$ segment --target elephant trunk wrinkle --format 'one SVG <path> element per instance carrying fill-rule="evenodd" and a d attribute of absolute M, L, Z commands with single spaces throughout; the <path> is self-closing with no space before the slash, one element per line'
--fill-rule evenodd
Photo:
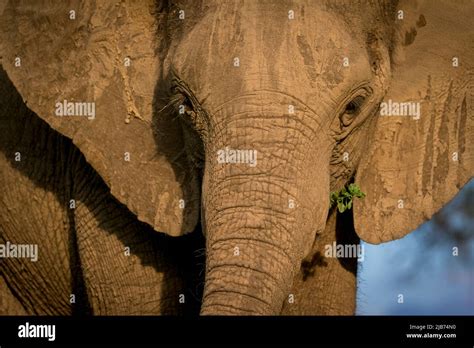
<path fill-rule="evenodd" d="M 203 305 L 201 309 L 201 315 L 214 315 L 227 314 L 230 306 L 232 309 L 231 314 L 256 315 L 265 315 L 278 314 L 281 309 L 285 292 L 278 285 L 277 278 L 270 272 L 261 270 L 250 266 L 230 264 L 215 265 L 208 271 Z"/>
<path fill-rule="evenodd" d="M 321 150 L 328 148 L 325 137 L 319 137 L 309 125 L 315 124 L 307 120 L 298 121 L 291 117 L 282 116 L 282 110 L 288 110 L 288 105 L 282 102 L 278 105 L 270 104 L 275 110 L 263 110 L 258 103 L 236 107 L 222 121 L 221 127 L 211 134 L 212 141 L 206 146 L 206 165 L 203 180 L 203 222 L 206 232 L 206 279 L 201 314 L 247 314 L 272 315 L 279 314 L 290 293 L 292 282 L 313 242 L 316 228 L 322 229 L 326 221 L 329 201 L 329 153 Z M 255 163 L 244 161 L 248 150 L 255 151 Z"/>
<path fill-rule="evenodd" d="M 283 250 L 280 246 L 269 239 L 270 235 L 264 236 L 255 236 L 259 232 L 253 229 L 244 228 L 237 231 L 243 237 L 218 237 L 208 241 L 208 259 L 205 289 L 201 314 L 252 314 L 261 315 L 278 314 L 282 307 L 283 301 L 288 292 L 292 277 L 295 271 L 294 260 L 287 251 Z"/>

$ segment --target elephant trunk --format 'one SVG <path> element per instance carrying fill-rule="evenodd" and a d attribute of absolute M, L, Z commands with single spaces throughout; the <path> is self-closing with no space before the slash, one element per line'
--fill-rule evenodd
<path fill-rule="evenodd" d="M 289 125 L 285 117 L 271 117 L 260 110 L 239 117 L 227 121 L 233 123 L 232 128 L 236 133 L 227 135 L 225 129 L 215 136 L 212 148 L 206 149 L 206 170 L 203 183 L 203 209 L 207 248 L 206 279 L 201 315 L 239 315 L 278 314 L 281 310 L 283 303 L 288 297 L 293 278 L 299 268 L 301 261 L 311 247 L 315 232 L 323 229 L 327 215 L 329 194 L 328 151 L 324 151 L 324 142 L 315 140 L 304 124 Z M 232 153 L 232 150 L 255 150 L 256 161 L 248 163 L 242 160 L 243 154 Z M 318 160 L 314 161 L 306 151 L 317 151 Z M 235 156 L 240 156 L 240 161 L 235 161 Z"/>
<path fill-rule="evenodd" d="M 243 237 L 237 238 L 221 239 L 208 245 L 209 251 L 204 300 L 201 313 L 205 315 L 243 315 L 276 314 L 281 310 L 284 299 L 288 294 L 287 277 L 294 273 L 293 259 L 281 248 L 255 236 L 255 230 L 251 228 L 244 229 L 240 228 L 237 232 Z"/>

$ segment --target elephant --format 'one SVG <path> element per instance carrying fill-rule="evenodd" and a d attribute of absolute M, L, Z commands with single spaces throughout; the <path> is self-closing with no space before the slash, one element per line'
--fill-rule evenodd
<path fill-rule="evenodd" d="M 0 234 L 2 242 L 38 245 L 38 262 L 22 258 L 3 258 L 1 269 L 1 314 L 78 315 L 199 315 L 351 315 L 355 313 L 358 263 L 354 256 L 327 257 L 327 245 L 358 246 L 361 241 L 377 244 L 401 238 L 440 210 L 473 177 L 473 116 L 474 1 L 436 1 L 214 0 L 30 2 L 3 1 L 0 7 L 1 118 L 0 133 Z M 352 184 L 363 192 L 342 208 L 331 203 L 331 192 L 346 192 Z"/>

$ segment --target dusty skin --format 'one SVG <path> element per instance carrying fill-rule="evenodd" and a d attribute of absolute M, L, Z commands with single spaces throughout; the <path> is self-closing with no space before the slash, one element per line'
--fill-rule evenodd
<path fill-rule="evenodd" d="M 355 308 L 357 257 L 325 257 L 326 245 L 357 245 L 361 240 L 376 244 L 404 237 L 449 202 L 473 174 L 474 107 L 473 103 L 474 63 L 474 1 L 333 1 L 30 1 L 22 2 L 1 0 L 0 9 L 0 243 L 38 245 L 38 259 L 3 257 L 0 266 L 0 314 L 77 315 L 141 314 L 210 315 L 353 315 Z M 342 214 L 329 204 L 329 194 L 354 181 L 366 195 Z"/>

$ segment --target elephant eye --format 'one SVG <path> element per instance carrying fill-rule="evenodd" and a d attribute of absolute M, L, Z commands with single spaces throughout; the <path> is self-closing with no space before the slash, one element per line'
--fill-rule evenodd
<path fill-rule="evenodd" d="M 358 113 L 365 100 L 366 99 L 362 96 L 358 96 L 353 99 L 347 104 L 345 112 L 352 115 Z"/>
<path fill-rule="evenodd" d="M 190 100 L 186 97 L 184 97 L 180 104 L 179 103 L 178 110 L 179 114 L 182 115 L 183 119 L 189 121 L 194 124 L 196 116 L 196 114 L 193 108 L 193 106 Z"/>
<path fill-rule="evenodd" d="M 201 106 L 201 104 L 197 99 L 190 88 L 180 79 L 177 77 L 173 79 L 172 93 L 172 97 L 177 108 L 179 119 L 181 120 L 191 128 L 198 133 L 199 137 L 205 137 L 209 126 L 209 116 Z"/>
<path fill-rule="evenodd" d="M 349 126 L 359 113 L 364 103 L 366 98 L 364 96 L 360 95 L 354 98 L 347 104 L 343 113 L 341 117 L 341 121 L 344 127 Z"/>
<path fill-rule="evenodd" d="M 182 95 L 182 99 L 178 103 L 178 113 L 182 121 L 196 131 L 198 135 L 203 136 L 206 132 L 207 126 L 205 121 L 202 116 L 206 114 L 202 109 L 194 107 L 196 104 L 192 102 L 189 96 Z"/>

